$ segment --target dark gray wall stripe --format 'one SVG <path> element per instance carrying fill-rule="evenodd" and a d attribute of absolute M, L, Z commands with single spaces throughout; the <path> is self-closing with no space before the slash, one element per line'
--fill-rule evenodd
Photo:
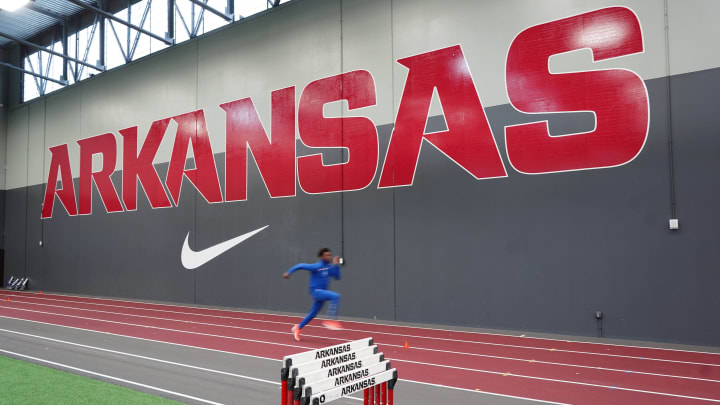
<path fill-rule="evenodd" d="M 715 178 L 720 169 L 720 101 L 716 89 L 720 88 L 720 68 L 673 77 L 673 120 L 677 211 L 681 230 L 670 232 L 667 124 L 667 78 L 647 80 L 651 106 L 650 134 L 644 150 L 633 162 L 617 168 L 533 176 L 518 174 L 507 165 L 503 140 L 503 126 L 545 118 L 521 114 L 506 104 L 485 110 L 509 172 L 509 178 L 477 181 L 428 144 L 423 147 L 413 187 L 377 190 L 377 178 L 368 189 L 343 194 L 305 195 L 299 188 L 297 197 L 270 199 L 254 164 L 249 169 L 248 201 L 211 205 L 198 198 L 186 180 L 178 208 L 152 210 L 141 192 L 138 211 L 69 218 L 57 204 L 55 216 L 39 227 L 43 185 L 6 191 L 6 273 L 28 274 L 35 288 L 54 291 L 303 312 L 310 306 L 305 273 L 285 281 L 280 274 L 296 262 L 313 260 L 317 247 L 326 246 L 339 250 L 343 239 L 346 259 L 342 280 L 331 287 L 343 294 L 340 314 L 382 319 L 590 335 L 596 334 L 595 309 L 605 312 L 604 336 L 712 345 L 720 341 L 720 328 L 714 315 L 720 312 L 717 231 L 720 227 L 720 190 Z M 191 231 L 191 244 L 198 250 L 267 224 L 271 227 L 197 270 L 185 270 L 180 263 L 180 250 L 187 231 Z M 585 114 L 548 115 L 553 133 L 585 130 L 593 125 Z M 381 163 L 393 125 L 380 125 Z M 216 160 L 222 183 L 224 155 L 218 153 Z M 439 129 L 443 121 L 437 116 L 428 123 L 430 129 Z M 94 210 L 103 209 L 95 190 Z M 114 174 L 115 185 L 120 189 L 120 173 Z M 27 208 L 38 215 L 17 215 Z M 162 177 L 168 164 L 157 165 Z M 298 155 L 310 152 L 300 144 Z"/>

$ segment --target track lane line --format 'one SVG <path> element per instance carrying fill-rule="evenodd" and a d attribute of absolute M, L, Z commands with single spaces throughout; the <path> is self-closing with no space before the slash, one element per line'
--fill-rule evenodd
<path fill-rule="evenodd" d="M 0 328 L 0 332 L 10 333 L 27 337 L 44 340 L 67 345 L 109 353 L 151 361 L 202 371 L 224 375 L 244 379 L 276 385 L 281 385 L 277 382 L 249 376 L 196 366 L 146 356 L 125 352 L 72 342 L 53 338 Z"/>
<path fill-rule="evenodd" d="M 503 374 L 495 371 L 475 369 L 470 369 L 462 367 L 415 361 L 410 360 L 394 359 L 397 361 L 401 361 L 429 366 L 443 367 L 458 370 L 474 370 L 474 372 L 494 374 Z M 685 395 L 678 396 L 678 394 L 664 393 L 648 390 L 641 390 L 625 389 L 625 391 L 631 392 L 670 396 L 671 397 L 681 397 L 691 399 L 709 400 L 715 402 L 716 400 Z M 597 387 L 604 388 L 604 385 L 581 383 L 571 381 L 556 379 L 545 379 L 546 381 L 563 382 L 573 384 L 577 383 L 582 385 L 586 385 L 592 387 Z M 138 327 L 137 325 L 129 324 L 121 322 L 100 320 L 96 320 L 94 321 L 126 325 Z M 186 331 L 169 330 L 175 332 L 202 335 L 208 335 L 202 333 Z M 59 314 L 50 314 L 62 317 L 89 319 L 87 318 Z M 141 326 L 139 327 L 146 329 L 156 329 L 167 330 L 167 328 L 160 328 L 149 326 Z M 227 339 L 242 340 L 244 339 L 220 336 L 215 336 Z M 23 311 L 36 313 L 41 311 L 23 310 L 19 311 Z M 518 377 L 527 377 L 523 375 L 512 374 Z M 266 342 L 270 345 L 275 345 L 276 343 Z M 534 377 L 532 378 L 542 379 L 542 377 Z M 18 310 L 14 308 L 8 308 L 12 309 Z"/>
<path fill-rule="evenodd" d="M 501 337 L 519 340 L 533 340 L 541 342 L 561 343 L 607 347 L 607 350 L 618 349 L 633 349 L 663 352 L 708 355 L 719 358 L 717 365 L 720 365 L 720 353 L 685 349 L 661 348 L 657 347 L 583 341 L 527 336 L 522 335 L 481 332 L 414 326 L 396 325 L 372 322 L 352 321 L 345 321 L 346 324 L 358 324 L 374 326 L 385 326 L 398 329 L 415 329 L 436 332 L 444 332 L 492 337 Z M 239 310 L 206 308 L 175 303 L 166 304 L 110 298 L 92 297 L 53 293 L 45 294 L 40 294 L 32 292 L 13 292 L 7 292 L 20 296 L 27 295 L 60 297 L 59 301 L 72 302 L 90 302 L 94 301 L 111 302 L 122 302 L 136 305 L 136 308 L 148 309 L 141 306 L 184 308 L 200 311 L 221 312 L 237 314 L 262 315 L 266 316 L 296 319 L 302 319 L 302 316 L 296 316 L 257 312 L 252 312 Z M 607 355 L 607 353 L 595 353 Z"/>
<path fill-rule="evenodd" d="M 673 374 L 667 374 L 643 371 L 626 367 L 621 369 L 619 368 L 603 367 L 581 364 L 539 360 L 535 357 L 512 357 L 495 355 L 484 353 L 465 352 L 413 345 L 413 349 L 427 351 L 486 358 L 523 362 L 531 361 L 538 364 L 543 364 L 567 367 L 574 367 L 597 370 L 625 373 L 631 372 L 635 374 L 671 378 L 675 378 L 711 382 L 720 382 L 720 379 L 715 379 L 695 377 Z M 287 335 L 286 331 L 273 331 L 269 330 L 243 327 L 235 325 L 224 325 L 182 320 L 171 319 L 140 315 L 96 310 L 90 309 L 75 309 L 75 310 L 134 317 L 150 319 L 166 320 L 174 322 L 214 326 L 225 328 L 272 333 Z M 303 335 L 307 337 L 313 337 L 337 341 L 344 341 L 347 339 L 340 337 L 337 338 L 317 335 Z M 376 341 L 377 344 L 385 346 L 401 348 L 403 345 Z M 47 304 L 27 303 L 27 305 L 40 305 L 44 306 Z M 46 305 L 51 307 L 66 308 L 60 306 L 50 305 Z M 66 315 L 68 314 L 49 313 L 59 315 Z"/>
<path fill-rule="evenodd" d="M 177 343 L 138 337 L 129 335 L 125 335 L 108 332 L 63 325 L 54 324 L 45 322 L 5 316 L 0 315 L 0 318 L 4 318 L 68 329 L 76 330 L 84 332 L 102 334 L 149 342 L 190 348 L 215 352 L 224 354 L 255 358 L 280 363 L 282 363 L 282 359 L 277 359 L 232 352 L 197 346 L 188 345 Z M 489 395 L 530 401 L 560 405 L 570 405 L 565 403 L 541 400 L 540 399 L 483 391 L 476 389 L 469 389 L 427 382 L 405 379 L 401 378 L 398 380 L 407 383 L 417 384 L 453 390 L 464 391 L 472 393 Z M 360 398 L 346 397 L 345 398 L 356 400 L 361 400 Z M 279 385 L 279 383 L 270 381 L 275 385 Z M 10 331 L 11 332 L 25 334 L 21 332 Z M 51 340 L 58 341 L 57 339 L 46 338 Z M 37 336 L 44 339 L 47 337 Z M 259 379 L 259 381 L 268 381 Z"/>
<path fill-rule="evenodd" d="M 156 391 L 196 401 L 213 405 L 224 405 L 220 403 L 181 393 L 153 386 L 137 382 L 92 371 L 68 365 L 51 361 L 6 350 L 0 348 L 0 353 L 4 353 L 7 355 L 28 359 L 33 361 L 52 365 L 63 369 L 70 370 L 103 378 Z"/>
<path fill-rule="evenodd" d="M 345 328 L 344 332 L 351 332 L 379 334 L 415 339 L 439 340 L 451 342 L 483 345 L 543 351 L 551 350 L 555 352 L 570 353 L 582 355 L 612 357 L 635 360 L 652 360 L 664 362 L 703 366 L 720 367 L 720 364 L 685 361 L 639 356 L 631 356 L 615 354 L 590 352 L 553 348 L 526 346 L 495 343 L 431 337 L 366 330 L 361 330 Z M 213 315 L 208 315 L 152 309 L 154 311 L 194 316 L 208 316 L 235 320 L 276 324 L 294 325 L 296 322 L 282 322 L 263 320 L 258 320 L 250 318 L 238 318 Z M 120 315 L 137 316 L 141 317 L 154 318 L 148 316 L 124 313 L 95 310 L 94 311 Z M 130 309 L 140 311 L 146 310 L 144 308 L 108 305 L 107 306 Z M 233 325 L 214 324 L 197 322 L 201 324 L 223 327 L 237 327 Z M 157 319 L 171 320 L 181 322 L 194 322 L 180 319 L 154 317 Z M 79 310 L 92 310 L 88 309 L 66 306 L 57 306 L 61 308 L 71 308 Z M 321 327 L 309 325 L 308 328 L 321 328 Z M 64 302 L 74 302 L 76 301 L 57 300 Z M 323 336 L 311 335 L 304 335 L 307 336 L 315 336 L 321 338 Z M 101 305 L 106 306 L 106 304 L 89 304 L 92 305 Z M 280 333 L 288 333 L 284 331 L 277 331 Z M 53 305 L 47 304 L 35 304 L 38 305 Z"/>

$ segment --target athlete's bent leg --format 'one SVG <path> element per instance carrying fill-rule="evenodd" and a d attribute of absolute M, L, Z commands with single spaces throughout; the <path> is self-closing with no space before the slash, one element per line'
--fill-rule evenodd
<path fill-rule="evenodd" d="M 342 325 L 336 321 L 338 308 L 341 295 L 335 292 L 327 290 L 322 290 L 318 289 L 313 291 L 313 298 L 316 300 L 326 300 L 331 302 L 328 309 L 328 315 L 331 319 L 323 322 L 323 324 L 326 328 L 334 330 L 338 330 L 342 329 Z"/>
<path fill-rule="evenodd" d="M 316 299 L 315 300 L 312 307 L 310 311 L 307 315 L 298 326 L 300 330 L 301 329 L 308 323 L 313 319 L 315 318 L 322 308 L 323 304 L 324 304 L 324 300 L 320 300 Z M 313 297 L 314 299 L 314 295 L 313 293 Z"/>

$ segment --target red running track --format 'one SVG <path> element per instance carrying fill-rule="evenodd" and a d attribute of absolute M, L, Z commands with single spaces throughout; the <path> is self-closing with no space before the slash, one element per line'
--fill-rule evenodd
<path fill-rule="evenodd" d="M 581 404 L 664 404 L 720 402 L 720 354 L 675 350 L 591 343 L 356 322 L 344 322 L 345 331 L 330 331 L 310 325 L 303 329 L 303 341 L 298 343 L 291 338 L 289 327 L 299 322 L 299 317 L 119 300 L 47 294 L 0 292 L 0 317 L 14 318 L 262 357 L 279 360 L 289 354 L 371 336 L 397 369 L 401 379 L 458 388 L 555 402 Z M 410 348 L 402 347 L 406 341 Z"/>

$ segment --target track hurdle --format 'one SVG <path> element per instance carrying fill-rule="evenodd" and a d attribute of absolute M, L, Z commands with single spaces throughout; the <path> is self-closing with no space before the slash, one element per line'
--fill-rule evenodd
<path fill-rule="evenodd" d="M 397 369 L 389 369 L 385 371 L 365 378 L 349 384 L 314 394 L 308 397 L 302 405 L 319 405 L 327 403 L 362 390 L 364 393 L 364 404 L 375 405 L 393 405 L 394 401 L 393 394 L 395 385 L 397 381 Z M 386 392 L 386 394 L 381 393 Z"/>
<path fill-rule="evenodd" d="M 372 338 L 366 338 L 333 346 L 287 356 L 283 360 L 283 367 L 281 371 L 281 405 L 319 405 L 363 390 L 365 404 L 392 404 L 394 386 L 397 380 L 397 373 L 374 344 Z M 376 391 L 379 393 L 370 400 L 370 395 Z"/>

